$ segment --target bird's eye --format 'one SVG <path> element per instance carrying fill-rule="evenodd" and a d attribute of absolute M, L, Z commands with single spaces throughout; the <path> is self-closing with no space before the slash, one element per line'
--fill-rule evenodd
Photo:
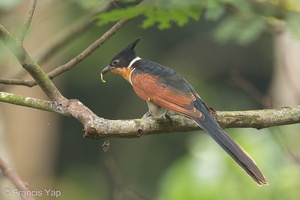
<path fill-rule="evenodd" d="M 118 64 L 120 60 L 118 59 L 112 61 L 112 65 L 114 66 Z"/>

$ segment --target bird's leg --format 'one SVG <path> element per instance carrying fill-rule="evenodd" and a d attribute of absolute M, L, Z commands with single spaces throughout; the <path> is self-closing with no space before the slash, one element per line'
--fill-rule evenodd
<path fill-rule="evenodd" d="M 152 117 L 153 118 L 162 118 L 167 119 L 171 121 L 172 121 L 172 118 L 166 113 L 169 111 L 161 107 L 156 105 L 150 101 L 147 101 L 148 106 L 149 110 L 148 112 L 143 115 L 144 120 L 146 118 Z"/>
<path fill-rule="evenodd" d="M 166 114 L 168 113 L 168 110 L 165 110 L 163 114 L 158 117 L 154 117 L 151 113 L 150 110 L 144 114 L 142 118 L 144 119 L 151 118 L 161 118 L 161 117 L 172 122 L 173 122 L 173 121 L 170 115 Z"/>
<path fill-rule="evenodd" d="M 144 114 L 143 118 L 150 118 L 148 117 L 156 118 L 160 118 L 164 115 L 165 111 L 166 110 L 161 107 L 156 105 L 150 101 L 147 101 L 147 103 L 149 110 L 146 114 Z"/>

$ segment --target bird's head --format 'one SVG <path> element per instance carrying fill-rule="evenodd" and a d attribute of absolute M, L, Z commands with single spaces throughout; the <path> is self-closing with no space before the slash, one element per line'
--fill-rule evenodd
<path fill-rule="evenodd" d="M 101 76 L 110 71 L 121 75 L 125 78 L 127 79 L 128 78 L 124 77 L 124 73 L 127 73 L 128 70 L 130 70 L 130 64 L 136 57 L 134 49 L 135 47 L 140 40 L 140 38 L 137 39 L 125 48 L 120 52 L 111 60 L 110 64 L 101 71 Z"/>

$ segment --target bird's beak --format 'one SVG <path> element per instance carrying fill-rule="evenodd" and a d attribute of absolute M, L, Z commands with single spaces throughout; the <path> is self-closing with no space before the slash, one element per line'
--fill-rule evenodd
<path fill-rule="evenodd" d="M 113 69 L 115 68 L 113 67 L 112 67 L 108 65 L 108 66 L 103 69 L 100 74 L 100 78 L 103 83 L 105 83 L 106 82 L 103 77 L 103 75 L 112 70 Z"/>
<path fill-rule="evenodd" d="M 109 65 L 103 69 L 100 74 L 102 74 L 103 75 L 112 70 L 112 66 L 111 68 Z"/>

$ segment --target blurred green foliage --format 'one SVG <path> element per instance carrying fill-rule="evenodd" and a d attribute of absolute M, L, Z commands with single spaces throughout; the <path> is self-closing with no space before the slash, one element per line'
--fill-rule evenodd
<path fill-rule="evenodd" d="M 183 156 L 179 159 L 168 169 L 163 178 L 159 190 L 159 200 L 176 200 L 187 199 L 191 200 L 204 199 L 226 199 L 237 200 L 242 199 L 246 200 L 259 199 L 268 199 L 277 200 L 284 199 L 295 200 L 300 197 L 300 182 L 293 178 L 295 176 L 299 177 L 300 173 L 297 165 L 291 165 L 287 167 L 285 156 L 274 140 L 270 140 L 269 134 L 275 134 L 267 130 L 260 131 L 263 135 L 255 138 L 253 137 L 250 138 L 246 135 L 256 135 L 257 130 L 249 129 L 233 129 L 228 132 L 232 134 L 239 134 L 236 140 L 247 150 L 251 151 L 251 154 L 257 162 L 269 181 L 270 185 L 259 187 L 240 169 L 232 161 L 228 156 L 224 156 L 224 154 L 209 137 L 194 136 L 189 143 L 189 153 Z M 263 151 L 264 158 L 260 157 Z"/>
<path fill-rule="evenodd" d="M 143 21 L 142 26 L 143 28 L 147 28 L 154 25 L 158 22 L 158 28 L 162 30 L 166 29 L 171 27 L 171 23 L 174 22 L 179 26 L 185 25 L 189 20 L 190 17 L 195 20 L 199 19 L 200 14 L 198 9 L 194 7 L 178 7 L 170 9 L 163 8 L 157 7 L 159 6 L 152 4 L 147 5 L 133 6 L 126 7 L 126 9 L 121 9 L 119 10 L 115 9 L 109 12 L 105 12 L 100 14 L 95 18 L 98 19 L 98 25 L 103 25 L 108 23 L 117 21 L 123 18 L 132 18 L 138 15 L 143 15 L 147 18 Z"/>
<path fill-rule="evenodd" d="M 183 26 L 191 19 L 196 21 L 200 19 L 202 12 L 205 20 L 220 20 L 220 24 L 215 31 L 215 36 L 218 41 L 225 42 L 232 39 L 240 44 L 247 44 L 258 38 L 266 29 L 271 28 L 275 23 L 282 22 L 286 22 L 287 26 L 291 29 L 295 36 L 300 37 L 300 25 L 299 21 L 300 15 L 300 3 L 296 1 L 283 1 L 265 0 L 261 1 L 235 0 L 216 0 L 188 1 L 170 0 L 166 1 L 162 0 L 154 0 L 152 1 L 146 1 L 137 6 L 133 6 L 130 0 L 130 6 L 126 6 L 118 8 L 114 8 L 107 12 L 101 13 L 96 16 L 99 25 L 104 25 L 124 18 L 128 19 L 139 16 L 144 16 L 141 27 L 146 28 L 157 25 L 158 29 L 162 30 L 170 28 L 174 23 L 179 26 Z M 118 3 L 125 3 L 122 1 L 115 1 Z"/>
<path fill-rule="evenodd" d="M 0 11 L 4 11 L 9 10 L 13 8 L 19 3 L 20 3 L 21 0 L 1 0 L 0 3 Z"/>

